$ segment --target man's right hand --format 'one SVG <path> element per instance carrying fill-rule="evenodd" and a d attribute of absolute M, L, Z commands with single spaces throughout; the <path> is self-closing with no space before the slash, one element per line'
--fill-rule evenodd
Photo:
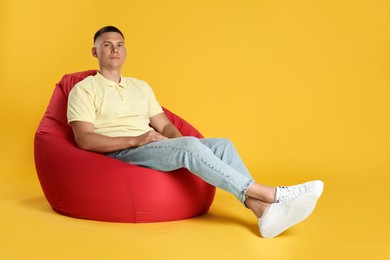
<path fill-rule="evenodd" d="M 168 138 L 157 132 L 153 130 L 151 130 L 147 132 L 146 133 L 136 137 L 133 137 L 131 143 L 131 147 L 137 147 L 142 146 L 149 143 L 158 141 L 166 139 L 168 139 Z"/>
<path fill-rule="evenodd" d="M 152 142 L 163 140 L 168 138 L 153 130 L 139 136 L 131 137 L 124 136 L 122 137 L 111 137 L 102 135 L 94 132 L 94 125 L 88 122 L 80 121 L 74 121 L 70 123 L 71 128 L 72 127 L 76 142 L 79 148 L 90 151 L 101 153 L 105 153 L 117 151 L 129 148 L 133 148 L 141 146 L 146 144 Z"/>

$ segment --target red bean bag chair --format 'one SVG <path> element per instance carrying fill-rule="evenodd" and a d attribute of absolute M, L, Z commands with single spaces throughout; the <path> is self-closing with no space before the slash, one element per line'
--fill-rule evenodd
<path fill-rule="evenodd" d="M 180 169 L 173 172 L 162 172 L 129 164 L 100 154 L 79 149 L 76 145 L 71 127 L 67 123 L 66 115 L 68 94 L 76 83 L 90 75 L 96 75 L 96 70 L 87 71 L 64 75 L 61 81 L 56 85 L 52 98 L 35 134 L 34 147 L 35 164 L 40 183 L 46 198 L 54 211 L 67 216 L 86 219 L 115 222 L 153 222 L 179 220 L 197 216 L 207 212 L 213 201 L 216 189 L 185 169 Z M 188 136 L 203 137 L 200 133 L 188 123 L 170 111 L 164 109 L 167 116 L 183 135 Z"/>

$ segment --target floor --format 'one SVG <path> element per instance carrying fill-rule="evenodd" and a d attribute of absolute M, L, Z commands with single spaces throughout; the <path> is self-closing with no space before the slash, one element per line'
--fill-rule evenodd
<path fill-rule="evenodd" d="M 314 213 L 305 221 L 295 226 L 273 239 L 264 239 L 260 237 L 256 220 L 250 211 L 245 209 L 229 194 L 219 190 L 209 212 L 203 216 L 186 220 L 162 223 L 140 224 L 108 223 L 69 218 L 53 212 L 44 197 L 35 174 L 35 170 L 31 164 L 29 167 L 14 167 L 24 171 L 25 179 L 13 178 L 9 175 L 2 175 L 0 198 L 1 215 L 0 230 L 0 259 L 243 259 L 247 258 L 258 259 L 387 259 L 390 252 L 390 233 L 388 200 L 390 193 L 385 182 L 370 176 L 369 180 L 362 178 L 324 178 L 325 190 Z M 284 182 L 291 184 L 292 180 L 281 176 L 285 179 L 266 179 L 270 183 Z"/>

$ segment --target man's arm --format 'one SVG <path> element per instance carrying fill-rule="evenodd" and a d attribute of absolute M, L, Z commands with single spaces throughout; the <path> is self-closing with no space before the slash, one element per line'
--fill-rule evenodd
<path fill-rule="evenodd" d="M 138 147 L 148 143 L 161 140 L 167 138 L 159 133 L 155 131 L 150 131 L 142 135 L 134 137 L 110 137 L 99 134 L 94 132 L 94 127 L 92 123 L 81 121 L 74 121 L 70 123 L 71 128 L 72 127 L 76 142 L 79 148 L 90 151 L 101 153 L 106 153 L 120 150 L 132 147 Z"/>
<path fill-rule="evenodd" d="M 173 138 L 182 137 L 181 133 L 179 131 L 171 122 L 164 113 L 160 113 L 150 118 L 150 125 L 158 132 L 164 136 L 168 138 Z"/>

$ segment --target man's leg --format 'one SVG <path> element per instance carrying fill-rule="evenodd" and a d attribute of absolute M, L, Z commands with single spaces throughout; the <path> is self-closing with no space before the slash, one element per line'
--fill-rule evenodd
<path fill-rule="evenodd" d="M 206 146 L 221 160 L 230 166 L 238 172 L 253 179 L 253 178 L 243 162 L 239 154 L 231 141 L 227 139 L 223 138 L 206 138 L 198 140 Z"/>
<path fill-rule="evenodd" d="M 263 237 L 267 238 L 274 237 L 290 227 L 302 221 L 309 216 L 314 209 L 317 200 L 321 195 L 323 188 L 323 183 L 320 181 L 313 181 L 304 184 L 287 187 L 286 186 L 276 187 L 267 186 L 257 183 L 253 183 L 246 192 L 247 197 L 245 204 L 256 216 L 259 220 L 259 229 Z M 252 178 L 250 174 L 233 145 L 228 139 L 212 138 L 210 139 L 199 139 L 202 143 L 211 149 L 216 156 L 236 170 L 241 173 Z"/>
<path fill-rule="evenodd" d="M 149 143 L 143 146 L 136 148 L 123 150 L 118 152 L 107 154 L 109 156 L 130 163 L 163 171 L 172 171 L 184 167 L 210 184 L 229 192 L 236 196 L 243 204 L 246 199 L 246 192 L 248 188 L 254 181 L 252 177 L 248 174 L 246 169 L 242 174 L 225 162 L 233 163 L 238 169 L 240 164 L 233 156 L 234 152 L 230 152 L 230 148 L 224 148 L 220 145 L 216 145 L 216 141 L 210 148 L 203 144 L 199 139 L 192 137 L 184 137 L 180 138 L 170 139 Z M 219 158 L 224 158 L 224 161 Z M 219 154 L 217 157 L 215 153 Z"/>
<path fill-rule="evenodd" d="M 236 196 L 242 203 L 247 205 L 255 214 L 259 220 L 259 228 L 263 237 L 273 237 L 308 217 L 314 209 L 318 196 L 313 195 L 313 187 L 319 185 L 306 184 L 288 187 L 286 191 L 279 188 L 280 193 L 273 187 L 263 185 L 255 182 L 240 159 L 238 154 L 230 142 L 223 139 L 199 139 L 191 137 L 184 137 L 182 138 L 170 139 L 152 143 L 137 148 L 125 150 L 113 153 L 107 155 L 133 164 L 135 164 L 163 171 L 170 171 L 184 167 L 210 184 L 225 190 Z"/>

